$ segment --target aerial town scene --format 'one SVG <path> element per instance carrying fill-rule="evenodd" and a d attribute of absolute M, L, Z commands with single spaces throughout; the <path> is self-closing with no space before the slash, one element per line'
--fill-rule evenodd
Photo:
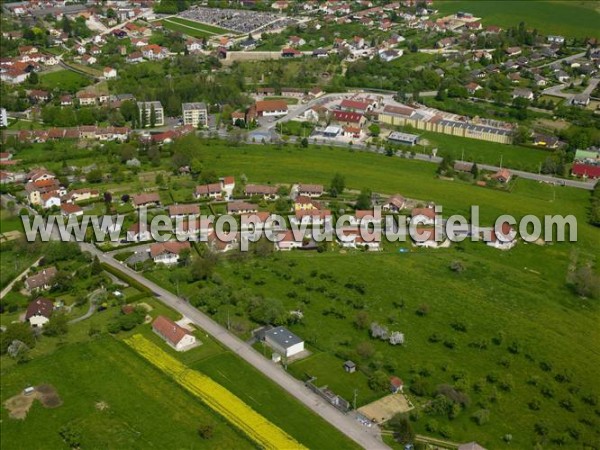
<path fill-rule="evenodd" d="M 600 2 L 588 0 L 70 0 L 0 1 L 0 449 L 191 449 L 600 450 Z"/>

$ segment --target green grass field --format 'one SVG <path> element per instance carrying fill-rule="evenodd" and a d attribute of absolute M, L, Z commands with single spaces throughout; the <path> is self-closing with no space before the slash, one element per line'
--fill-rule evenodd
<path fill-rule="evenodd" d="M 225 29 L 200 23 L 194 21 L 173 17 L 162 20 L 163 26 L 169 29 L 180 32 L 187 35 L 198 38 L 209 37 L 229 33 L 229 31 Z"/>
<path fill-rule="evenodd" d="M 67 346 L 47 357 L 36 359 L 23 366 L 17 366 L 2 372 L 2 400 L 20 393 L 27 386 L 48 383 L 55 387 L 64 404 L 56 409 L 45 409 L 36 401 L 24 421 L 9 419 L 7 409 L 2 408 L 2 422 L 3 446 L 10 448 L 67 448 L 59 435 L 59 429 L 67 425 L 81 434 L 81 448 L 147 448 L 151 446 L 165 448 L 254 448 L 249 442 L 220 418 L 142 359 L 124 344 L 108 336 L 91 343 Z M 203 440 L 198 436 L 197 429 L 202 424 L 214 424 L 215 430 L 212 440 Z M 94 407 L 100 401 L 105 402 L 109 407 L 102 411 Z"/>
<path fill-rule="evenodd" d="M 239 358 L 230 352 L 226 352 L 200 361 L 192 367 L 208 375 L 236 395 L 266 418 L 280 427 L 293 437 L 309 448 L 330 448 L 343 449 L 356 448 L 355 444 L 340 433 L 330 428 L 324 421 L 302 406 L 281 388 L 265 378 L 254 368 L 241 362 Z"/>
<path fill-rule="evenodd" d="M 305 361 L 292 364 L 290 370 L 298 376 L 313 372 L 322 382 L 338 389 L 346 397 L 355 387 L 342 384 L 344 358 L 354 359 L 367 374 L 377 366 L 404 379 L 409 386 L 421 377 L 429 393 L 442 383 L 460 386 L 472 401 L 453 421 L 444 416 L 420 413 L 415 425 L 418 433 L 440 435 L 427 429 L 432 420 L 450 428 L 450 439 L 458 441 L 476 440 L 490 449 L 502 447 L 501 436 L 513 434 L 512 448 L 529 449 L 538 441 L 560 442 L 566 432 L 579 437 L 565 438 L 573 446 L 598 441 L 593 408 L 585 402 L 589 394 L 598 397 L 595 368 L 600 362 L 597 351 L 599 310 L 595 303 L 577 298 L 564 283 L 572 259 L 596 260 L 599 231 L 586 224 L 588 191 L 555 187 L 519 179 L 510 193 L 435 179 L 435 165 L 337 149 L 309 149 L 254 147 L 225 148 L 205 147 L 201 155 L 205 167 L 218 167 L 222 173 L 247 176 L 252 182 L 302 182 L 327 184 L 335 171 L 344 174 L 349 188 L 369 187 L 378 192 L 395 193 L 422 200 L 432 200 L 444 206 L 445 213 L 467 213 L 470 204 L 482 205 L 482 223 L 489 223 L 502 213 L 517 215 L 574 214 L 579 220 L 577 244 L 529 245 L 521 242 L 511 252 L 502 252 L 478 243 L 467 243 L 436 251 L 421 250 L 401 255 L 390 246 L 380 254 L 327 252 L 323 254 L 295 252 L 275 255 L 269 259 L 226 260 L 218 267 L 219 284 L 212 289 L 245 290 L 247 296 L 259 295 L 281 299 L 286 310 L 301 309 L 304 313 L 304 322 L 291 328 L 318 353 Z M 363 307 L 370 319 L 406 334 L 407 344 L 402 348 L 369 339 L 368 330 L 358 330 L 353 324 L 358 308 Z M 185 286 L 186 295 L 210 296 L 211 283 Z M 355 348 L 361 342 L 371 342 L 376 355 L 361 360 Z M 243 317 L 245 305 L 217 307 L 215 317 L 224 321 L 226 309 Z M 490 422 L 479 427 L 470 417 L 480 409 L 490 410 Z M 383 394 L 371 391 L 360 378 L 356 381 L 359 397 L 369 399 Z M 349 282 L 364 283 L 366 292 L 363 296 L 345 286 Z M 542 423 L 551 430 L 548 437 L 539 437 L 533 427 Z M 452 261 L 460 261 L 467 269 L 458 275 L 449 269 Z M 155 271 L 152 277 L 169 287 L 169 274 Z M 428 304 L 430 312 L 423 318 L 414 313 L 421 304 Z M 452 322 L 464 323 L 466 331 L 455 331 Z M 422 405 L 428 397 L 412 396 L 416 405 Z M 530 410 L 529 403 L 538 401 L 540 409 Z M 328 314 L 333 307 L 341 318 Z"/>
<path fill-rule="evenodd" d="M 61 70 L 40 75 L 40 85 L 44 88 L 52 91 L 56 89 L 62 92 L 69 92 L 73 93 L 91 84 L 91 80 L 87 77 L 81 74 L 68 70 Z"/>
<path fill-rule="evenodd" d="M 600 29 L 598 25 L 600 18 L 598 2 L 590 1 L 556 1 L 536 0 L 470 1 L 466 0 L 452 1 L 437 2 L 435 6 L 443 15 L 464 11 L 470 12 L 476 16 L 483 18 L 484 25 L 497 25 L 505 28 L 518 25 L 523 20 L 529 28 L 537 28 L 542 34 L 559 34 L 569 37 L 600 37 Z"/>

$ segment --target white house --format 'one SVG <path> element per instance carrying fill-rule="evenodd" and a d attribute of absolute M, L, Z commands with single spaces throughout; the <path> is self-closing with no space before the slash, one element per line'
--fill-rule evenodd
<path fill-rule="evenodd" d="M 25 320 L 29 322 L 32 327 L 43 327 L 47 323 L 48 323 L 53 312 L 54 308 L 53 302 L 51 300 L 43 298 L 38 298 L 29 304 L 27 310 L 25 317 Z"/>
<path fill-rule="evenodd" d="M 278 250 L 283 251 L 288 251 L 297 248 L 301 248 L 303 244 L 302 239 L 299 240 L 295 239 L 294 234 L 292 230 L 287 230 L 283 236 L 281 240 L 278 241 L 276 245 Z"/>
<path fill-rule="evenodd" d="M 187 330 L 165 316 L 158 316 L 152 324 L 152 328 L 155 333 L 165 340 L 165 342 L 177 351 L 185 351 L 197 345 L 196 337 Z"/>
<path fill-rule="evenodd" d="M 489 231 L 490 235 L 486 243 L 489 246 L 501 250 L 507 250 L 511 249 L 515 246 L 517 242 L 516 237 L 512 228 L 508 223 L 504 222 L 501 227 L 500 233 L 498 233 L 493 229 Z"/>
<path fill-rule="evenodd" d="M 5 108 L 0 108 L 0 127 L 7 127 L 8 125 L 8 123 L 7 112 Z"/>
<path fill-rule="evenodd" d="M 433 208 L 414 208 L 411 212 L 411 222 L 416 224 L 425 225 L 433 225 L 435 218 L 435 212 Z"/>
<path fill-rule="evenodd" d="M 168 265 L 175 264 L 179 261 L 180 254 L 183 250 L 190 249 L 190 242 L 160 242 L 151 245 L 149 251 L 150 251 L 150 255 L 155 263 Z"/>
<path fill-rule="evenodd" d="M 284 327 L 280 326 L 265 332 L 264 337 L 265 342 L 275 351 L 285 357 L 290 357 L 304 351 L 304 341 Z"/>
<path fill-rule="evenodd" d="M 298 225 L 305 223 L 314 226 L 320 226 L 331 223 L 332 218 L 331 211 L 327 210 L 305 209 L 307 210 L 295 210 L 295 216 L 290 219 L 293 224 Z"/>
<path fill-rule="evenodd" d="M 127 232 L 127 242 L 140 242 L 147 241 L 151 240 L 151 234 L 149 225 L 144 230 L 139 223 L 135 223 L 130 226 Z"/>
<path fill-rule="evenodd" d="M 109 67 L 105 67 L 103 71 L 103 74 L 106 79 L 113 79 L 117 78 L 117 70 L 113 68 Z"/>

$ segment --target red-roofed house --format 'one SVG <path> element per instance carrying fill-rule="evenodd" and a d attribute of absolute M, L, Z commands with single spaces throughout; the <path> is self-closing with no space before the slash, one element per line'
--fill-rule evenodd
<path fill-rule="evenodd" d="M 572 168 L 572 175 L 578 177 L 596 179 L 600 178 L 600 166 L 592 165 L 587 164 L 575 163 Z"/>
<path fill-rule="evenodd" d="M 53 302 L 51 300 L 44 298 L 38 298 L 30 303 L 28 306 L 25 317 L 25 320 L 29 322 L 32 327 L 43 327 L 47 323 L 48 323 L 53 312 L 54 308 Z"/>
<path fill-rule="evenodd" d="M 197 342 L 195 337 L 187 330 L 165 316 L 158 316 L 152 324 L 152 328 L 155 333 L 165 340 L 165 342 L 177 351 L 185 351 L 195 346 Z"/>
<path fill-rule="evenodd" d="M 403 382 L 400 378 L 393 376 L 391 377 L 390 378 L 390 388 L 391 392 L 395 394 L 395 393 L 402 392 L 403 390 Z"/>
<path fill-rule="evenodd" d="M 333 119 L 338 122 L 342 123 L 346 125 L 355 125 L 360 127 L 363 126 L 367 119 L 361 114 L 356 112 L 338 111 L 333 111 Z"/>
<path fill-rule="evenodd" d="M 286 100 L 265 100 L 261 101 L 257 101 L 255 105 L 256 113 L 260 116 L 282 116 L 287 115 L 288 111 L 288 106 Z"/>
<path fill-rule="evenodd" d="M 411 212 L 411 222 L 416 223 L 423 225 L 433 225 L 435 218 L 435 212 L 433 208 L 414 208 Z"/>
<path fill-rule="evenodd" d="M 71 203 L 63 203 L 61 206 L 61 211 L 62 215 L 70 218 L 71 217 L 75 217 L 82 216 L 83 214 L 83 209 L 79 206 L 75 204 Z"/>
<path fill-rule="evenodd" d="M 165 265 L 176 264 L 179 260 L 180 253 L 184 250 L 190 249 L 190 242 L 161 242 L 150 245 L 150 254 L 155 263 L 160 264 L 167 264 Z"/>
<path fill-rule="evenodd" d="M 517 243 L 516 236 L 512 227 L 507 222 L 503 222 L 498 233 L 495 229 L 491 229 L 489 241 L 487 240 L 486 244 L 497 249 L 504 250 L 508 250 L 514 247 Z"/>

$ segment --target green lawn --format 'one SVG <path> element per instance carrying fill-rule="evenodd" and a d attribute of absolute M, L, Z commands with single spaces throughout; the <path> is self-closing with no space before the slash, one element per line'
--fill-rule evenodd
<path fill-rule="evenodd" d="M 47 383 L 54 385 L 64 404 L 56 409 L 45 409 L 36 401 L 24 421 L 10 419 L 6 409 L 2 407 L 2 441 L 5 448 L 54 449 L 67 448 L 58 433 L 61 427 L 68 425 L 81 435 L 81 448 L 129 448 L 145 449 L 150 447 L 169 448 L 253 448 L 251 444 L 227 423 L 147 363 L 124 344 L 108 336 L 86 344 L 69 345 L 46 357 L 38 358 L 23 366 L 16 366 L 2 373 L 2 400 L 21 392 L 25 386 Z M 198 438 L 197 429 L 200 424 L 213 424 L 215 428 L 214 436 L 209 441 Z M 102 411 L 95 407 L 96 402 L 105 402 L 109 407 Z"/>
<path fill-rule="evenodd" d="M 275 384 L 261 375 L 258 371 L 249 365 L 241 362 L 237 356 L 228 352 L 198 362 L 192 367 L 204 373 L 228 389 L 266 418 L 281 428 L 304 445 L 312 449 L 341 449 L 358 448 L 355 444 L 339 432 L 333 429 L 320 418 L 299 404 L 296 400 Z"/>
<path fill-rule="evenodd" d="M 503 27 L 518 26 L 519 22 L 523 21 L 531 28 L 537 28 L 542 34 L 559 34 L 569 37 L 600 37 L 600 30 L 598 26 L 600 22 L 600 16 L 597 2 L 589 1 L 548 1 L 542 0 L 532 1 L 528 0 L 476 1 L 460 0 L 462 1 L 446 1 L 437 3 L 435 7 L 442 14 L 451 14 L 460 11 L 470 12 L 477 17 L 482 17 L 484 25 L 497 25 Z"/>
<path fill-rule="evenodd" d="M 368 376 L 361 372 L 360 368 L 354 373 L 346 373 L 343 367 L 343 361 L 339 358 L 332 354 L 324 352 L 316 352 L 306 358 L 291 364 L 289 369 L 292 374 L 302 380 L 312 377 L 316 378 L 313 382 L 316 386 L 321 387 L 326 386 L 352 404 L 356 390 L 356 404 L 358 408 L 375 400 L 381 396 L 381 393 L 375 392 L 368 386 Z"/>
<path fill-rule="evenodd" d="M 68 70 L 61 70 L 40 75 L 40 85 L 44 88 L 52 91 L 56 89 L 62 92 L 69 92 L 74 93 L 83 88 L 91 84 L 90 78 L 78 73 Z"/>
<path fill-rule="evenodd" d="M 224 34 L 229 32 L 228 30 L 213 26 L 208 25 L 193 21 L 179 18 L 172 17 L 167 19 L 162 19 L 163 26 L 166 28 L 183 33 L 196 38 L 211 37 L 211 36 Z"/>

